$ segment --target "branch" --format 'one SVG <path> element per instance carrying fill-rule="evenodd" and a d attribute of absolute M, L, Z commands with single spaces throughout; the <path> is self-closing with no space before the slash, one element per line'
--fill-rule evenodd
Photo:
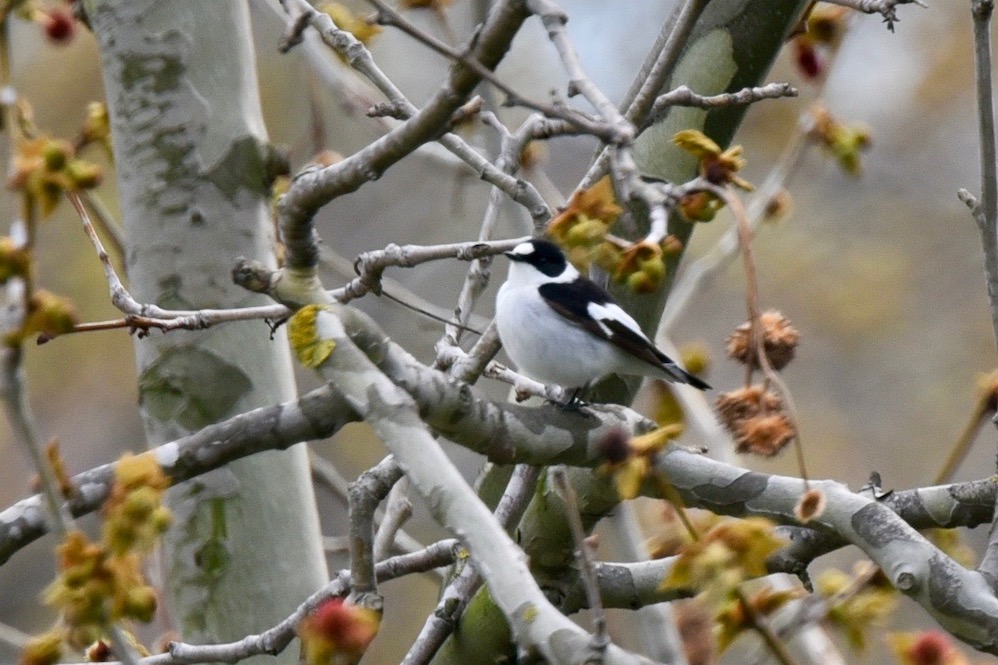
<path fill-rule="evenodd" d="M 436 608 L 428 617 L 419 635 L 402 661 L 402 665 L 419 665 L 429 662 L 455 628 L 457 619 L 463 614 L 468 604 L 482 584 L 482 577 L 472 563 L 466 560 L 459 563 L 454 577 L 441 594 L 441 599 Z M 506 530 L 517 524 L 536 485 L 539 469 L 520 464 L 515 469 L 494 513 L 497 520 Z"/>
<path fill-rule="evenodd" d="M 442 339 L 434 346 L 439 354 L 457 346 L 460 339 L 461 326 L 467 323 L 478 299 L 487 286 L 490 278 L 491 255 L 473 259 L 462 285 L 454 311 L 458 323 L 446 327 Z M 510 134 L 493 113 L 488 113 L 483 118 L 486 123 L 497 130 L 501 135 L 501 147 L 495 166 L 505 173 L 516 173 L 522 152 L 530 137 L 531 128 L 535 123 L 537 116 L 531 116 L 521 127 L 515 136 Z M 479 233 L 479 241 L 486 242 L 492 240 L 496 232 L 503 200 L 502 191 L 497 188 L 492 188 L 489 194 L 488 202 Z M 493 357 L 497 349 L 490 353 L 489 357 Z M 516 247 L 517 242 L 508 249 Z"/>
<path fill-rule="evenodd" d="M 382 600 L 378 594 L 376 583 L 374 548 L 374 529 L 375 511 L 397 481 L 403 477 L 403 471 L 391 455 L 380 463 L 364 472 L 349 487 L 349 498 L 350 560 L 352 581 L 351 596 L 353 603 L 381 612 L 382 608 Z"/>
<path fill-rule="evenodd" d="M 539 408 L 493 403 L 478 396 L 467 384 L 421 364 L 387 338 L 370 319 L 351 309 L 355 338 L 376 357 L 380 357 L 379 367 L 418 401 L 424 419 L 443 434 L 499 463 L 523 462 L 541 465 L 555 463 L 598 465 L 600 459 L 599 444 L 612 430 L 620 429 L 637 434 L 653 428 L 654 424 L 627 408 L 606 406 L 590 409 L 588 418 L 581 422 L 551 405 Z M 241 458 L 267 450 L 284 449 L 303 441 L 329 437 L 345 424 L 357 420 L 357 414 L 331 386 L 321 387 L 294 401 L 252 410 L 158 447 L 152 453 L 175 485 Z M 40 497 L 35 496 L 19 502 L 0 513 L 0 563 L 49 530 Z M 74 517 L 96 511 L 108 496 L 113 476 L 113 462 L 76 475 L 72 480 L 79 493 L 66 504 Z M 543 443 L 535 439 L 539 432 L 544 434 Z"/>
<path fill-rule="evenodd" d="M 976 84 L 979 130 L 981 182 L 981 200 L 979 201 L 964 189 L 958 192 L 959 197 L 970 209 L 978 225 L 981 234 L 993 328 L 998 343 L 998 175 L 996 171 L 996 145 L 990 37 L 990 25 L 994 4 L 993 0 L 973 0 L 972 5 L 975 44 Z"/>
<path fill-rule="evenodd" d="M 555 466 L 549 474 L 566 507 L 566 513 L 574 541 L 576 561 L 579 569 L 580 579 L 586 595 L 587 607 L 591 610 L 594 633 L 590 646 L 591 652 L 586 661 L 602 663 L 605 650 L 610 643 L 604 611 L 604 607 L 598 584 L 595 564 L 590 546 L 586 539 L 586 532 L 579 514 L 579 504 L 575 493 L 569 480 L 564 466 Z"/>
<path fill-rule="evenodd" d="M 346 59 L 352 67 L 371 81 L 389 100 L 398 117 L 408 119 L 416 115 L 419 111 L 376 64 L 369 50 L 348 32 L 339 29 L 327 14 L 315 10 L 304 0 L 291 0 L 290 4 L 295 4 L 294 9 L 289 12 L 295 25 L 296 11 L 308 17 L 308 23 L 316 30 L 323 41 Z M 538 222 L 550 218 L 551 212 L 538 192 L 529 183 L 503 173 L 457 135 L 453 133 L 447 133 L 437 139 L 439 143 L 477 172 L 482 179 L 505 192 L 516 202 L 525 207 L 530 215 Z"/>
<path fill-rule="evenodd" d="M 644 128 L 658 120 L 664 113 L 674 106 L 684 106 L 709 109 L 748 104 L 767 99 L 775 99 L 798 96 L 798 90 L 787 83 L 771 83 L 764 86 L 745 88 L 736 92 L 707 96 L 695 94 L 688 86 L 682 85 L 675 89 L 656 98 L 649 114 L 642 126 Z"/>
<path fill-rule="evenodd" d="M 337 301 L 344 304 L 369 292 L 380 294 L 381 288 L 380 284 L 383 272 L 389 267 L 413 267 L 427 262 L 445 259 L 454 259 L 470 261 L 492 256 L 508 251 L 528 238 L 519 238 L 510 240 L 490 241 L 486 240 L 426 246 L 391 244 L 381 250 L 368 251 L 359 255 L 353 264 L 358 277 L 339 289 L 334 290 L 330 293 Z"/>
<path fill-rule="evenodd" d="M 348 501 L 349 481 L 341 475 L 336 466 L 322 457 L 310 451 L 310 461 L 313 480 L 318 484 L 326 486 L 337 497 L 344 501 Z M 402 553 L 411 553 L 423 549 L 424 545 L 418 540 L 401 528 L 395 532 L 393 544 L 394 548 Z M 383 520 L 382 511 L 378 510 L 375 515 L 376 520 Z M 339 551 L 344 551 L 348 550 L 348 545 L 344 545 Z"/>
<path fill-rule="evenodd" d="M 424 497 L 435 520 L 459 536 L 466 544 L 489 587 L 492 597 L 509 622 L 517 643 L 535 649 L 552 663 L 571 663 L 587 652 L 591 636 L 561 614 L 543 594 L 527 567 L 524 555 L 469 486 L 429 432 L 420 417 L 416 402 L 383 374 L 354 343 L 337 314 L 336 310 L 318 309 L 309 334 L 335 343 L 335 350 L 316 369 L 327 380 L 332 381 L 365 420 L 372 426 L 401 465 L 417 491 Z M 610 644 L 605 655 L 605 663 L 638 663 L 643 660 Z"/>
<path fill-rule="evenodd" d="M 380 561 L 388 558 L 395 547 L 397 536 L 404 534 L 401 527 L 412 517 L 413 509 L 412 504 L 408 497 L 408 490 L 409 484 L 404 475 L 392 488 L 385 500 L 384 515 L 376 531 L 374 540 L 373 551 L 374 561 Z"/>
<path fill-rule="evenodd" d="M 899 20 L 896 15 L 896 6 L 904 4 L 915 4 L 922 7 L 927 7 L 921 0 L 826 0 L 830 4 L 834 4 L 851 8 L 860 12 L 869 14 L 878 13 L 882 15 L 885 23 L 890 31 L 894 33 L 894 24 Z"/>
<path fill-rule="evenodd" d="M 962 567 L 929 542 L 890 509 L 873 499 L 856 494 L 834 481 L 811 481 L 811 486 L 823 492 L 828 500 L 826 512 L 809 522 L 810 527 L 836 534 L 864 551 L 884 572 L 896 588 L 922 605 L 940 625 L 957 637 L 988 653 L 998 653 L 998 600 L 982 574 Z M 785 522 L 803 489 L 804 481 L 794 478 L 767 476 L 742 470 L 732 473 L 733 468 L 705 457 L 695 457 L 678 450 L 672 450 L 658 458 L 657 465 L 679 491 L 687 504 L 727 514 L 747 512 Z"/>
<path fill-rule="evenodd" d="M 646 59 L 631 85 L 621 105 L 626 118 L 636 125 L 641 125 L 655 99 L 671 75 L 680 55 L 687 44 L 696 22 L 710 0 L 691 0 L 677 4 L 673 14 L 658 36 Z M 609 161 L 609 152 L 605 147 L 589 169 L 578 186 L 578 190 L 589 189 L 606 173 Z"/>
<path fill-rule="evenodd" d="M 652 430 L 655 424 L 623 406 L 590 405 L 583 416 L 568 414 L 553 406 L 532 407 L 488 401 L 466 383 L 423 365 L 394 343 L 367 317 L 349 308 L 342 309 L 353 340 L 370 356 L 378 359 L 378 368 L 416 400 L 423 420 L 447 438 L 500 464 L 523 463 L 538 465 L 564 464 L 593 468 L 604 462 L 599 446 L 612 432 L 623 431 L 632 436 Z M 295 400 L 246 412 L 150 451 L 175 485 L 238 459 L 267 450 L 284 449 L 301 442 L 329 437 L 347 423 L 357 421 L 358 415 L 330 385 L 323 386 Z M 988 480 L 892 493 L 884 502 L 917 528 L 977 525 L 991 520 L 996 494 L 995 487 Z M 40 495 L 21 500 L 0 513 L 0 564 L 8 560 L 12 554 L 49 531 Z M 109 494 L 114 468 L 113 463 L 90 469 L 71 478 L 79 494 L 66 504 L 75 517 L 97 510 Z M 734 506 L 716 509 L 734 515 L 745 515 Z M 785 523 L 794 523 L 792 511 L 776 519 Z M 757 482 L 764 483 L 768 476 L 758 474 Z M 694 460 L 700 456 L 682 453 Z"/>
<path fill-rule="evenodd" d="M 581 93 L 599 113 L 603 120 L 611 129 L 604 141 L 617 146 L 628 145 L 634 140 L 635 128 L 583 71 L 578 55 L 565 30 L 568 18 L 564 11 L 551 0 L 525 0 L 531 12 L 540 17 L 569 77 L 568 97 Z"/>
<path fill-rule="evenodd" d="M 682 314 L 699 289 L 705 286 L 737 257 L 740 247 L 737 225 L 732 225 L 724 233 L 709 252 L 692 263 L 676 278 L 658 325 L 656 338 L 665 337 Z M 810 114 L 806 113 L 801 116 L 794 135 L 782 152 L 780 157 L 752 198 L 748 207 L 749 223 L 754 233 L 764 221 L 766 208 L 775 197 L 788 186 L 792 177 L 798 170 L 806 150 L 811 144 L 806 138 L 812 122 Z"/>
<path fill-rule="evenodd" d="M 460 61 L 452 66 L 447 80 L 423 108 L 392 131 L 337 164 L 299 174 L 278 205 L 279 223 L 287 251 L 287 265 L 290 270 L 314 271 L 318 261 L 318 239 L 312 219 L 318 209 L 338 196 L 354 191 L 365 183 L 378 178 L 384 171 L 423 144 L 439 137 L 441 127 L 445 126 L 452 114 L 465 102 L 481 79 L 478 73 Z M 476 61 L 489 70 L 493 69 L 507 52 L 514 36 L 528 15 L 520 2 L 507 0 L 495 4 L 470 49 L 468 59 Z M 548 207 L 540 203 L 546 213 Z"/>
<path fill-rule="evenodd" d="M 283 651 L 294 640 L 296 627 L 304 617 L 330 598 L 345 597 L 349 591 L 351 581 L 349 572 L 341 569 L 324 588 L 313 594 L 286 618 L 271 628 L 257 635 L 251 635 L 232 643 L 211 645 L 194 645 L 181 642 L 171 642 L 166 653 L 143 658 L 138 661 L 139 665 L 175 665 L 220 662 L 233 663 L 258 655 L 275 655 Z M 376 565 L 377 578 L 379 582 L 395 579 L 410 574 L 425 572 L 453 563 L 459 546 L 456 540 L 446 538 L 416 553 L 400 555 Z"/>
<path fill-rule="evenodd" d="M 243 308 L 190 310 L 166 310 L 154 305 L 140 303 L 134 299 L 119 278 L 102 243 L 78 194 L 67 193 L 68 198 L 78 213 L 85 231 L 96 251 L 107 281 L 112 305 L 125 315 L 124 325 L 132 329 L 148 330 L 153 328 L 165 331 L 178 329 L 201 330 L 222 322 L 263 319 L 278 320 L 289 315 L 291 311 L 287 307 L 277 304 Z M 104 329 L 118 326 L 116 321 L 109 325 L 103 324 L 99 327 L 84 325 L 76 327 L 81 331 L 89 329 Z M 49 337 L 39 341 L 48 341 Z"/>
<path fill-rule="evenodd" d="M 440 55 L 464 66 L 505 94 L 507 98 L 504 104 L 510 106 L 521 106 L 538 112 L 547 117 L 559 119 L 576 127 L 584 133 L 593 135 L 608 143 L 626 142 L 627 137 L 619 135 L 616 128 L 612 125 L 593 118 L 564 104 L 544 104 L 522 96 L 495 75 L 492 70 L 464 52 L 453 48 L 414 26 L 381 0 L 366 0 L 378 9 L 377 21 L 381 24 L 394 26 Z"/>

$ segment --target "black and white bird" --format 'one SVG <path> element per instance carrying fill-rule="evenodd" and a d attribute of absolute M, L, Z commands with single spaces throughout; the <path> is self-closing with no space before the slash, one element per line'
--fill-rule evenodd
<path fill-rule="evenodd" d="M 496 302 L 496 322 L 503 346 L 519 372 L 535 380 L 576 390 L 576 395 L 598 379 L 611 373 L 655 377 L 705 390 L 711 388 L 708 384 L 684 370 L 655 346 L 642 331 L 636 321 L 620 307 L 606 290 L 582 275 L 574 268 L 557 245 L 545 240 L 534 239 L 520 244 L 505 255 L 512 261 L 507 279 L 498 292 Z"/>

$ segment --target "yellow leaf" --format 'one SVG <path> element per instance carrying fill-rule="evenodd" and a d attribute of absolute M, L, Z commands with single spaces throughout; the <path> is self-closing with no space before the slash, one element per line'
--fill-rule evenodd
<path fill-rule="evenodd" d="M 678 147 L 687 152 L 702 160 L 706 158 L 715 158 L 721 155 L 721 149 L 714 141 L 698 130 L 689 129 L 681 131 L 674 135 L 673 141 Z"/>
<path fill-rule="evenodd" d="M 368 21 L 363 17 L 356 14 L 347 7 L 337 2 L 328 2 L 316 8 L 330 16 L 339 28 L 350 33 L 361 42 L 365 44 L 369 43 L 373 37 L 381 32 L 381 27 Z"/>
<path fill-rule="evenodd" d="M 316 328 L 316 321 L 319 311 L 328 308 L 320 305 L 308 305 L 298 310 L 292 317 L 288 324 L 289 340 L 300 362 L 305 366 L 313 369 L 318 367 L 327 360 L 335 347 L 335 343 L 332 339 L 321 339 Z"/>

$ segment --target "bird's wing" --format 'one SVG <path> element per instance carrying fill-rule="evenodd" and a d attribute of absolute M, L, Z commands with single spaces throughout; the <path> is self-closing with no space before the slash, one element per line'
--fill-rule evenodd
<path fill-rule="evenodd" d="M 679 382 L 687 383 L 701 389 L 709 389 L 709 385 L 682 369 L 670 358 L 659 350 L 644 334 L 635 320 L 614 302 L 610 294 L 594 282 L 586 279 L 562 283 L 548 283 L 539 287 L 540 294 L 548 305 L 567 320 L 610 342 L 626 352 L 652 366 L 663 369 Z"/>

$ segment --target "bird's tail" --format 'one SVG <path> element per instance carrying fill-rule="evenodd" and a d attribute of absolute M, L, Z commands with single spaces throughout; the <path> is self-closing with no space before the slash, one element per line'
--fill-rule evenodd
<path fill-rule="evenodd" d="M 713 389 L 710 385 L 701 379 L 683 369 L 674 363 L 663 364 L 662 368 L 675 382 L 680 383 L 687 384 L 700 390 L 706 391 Z"/>

